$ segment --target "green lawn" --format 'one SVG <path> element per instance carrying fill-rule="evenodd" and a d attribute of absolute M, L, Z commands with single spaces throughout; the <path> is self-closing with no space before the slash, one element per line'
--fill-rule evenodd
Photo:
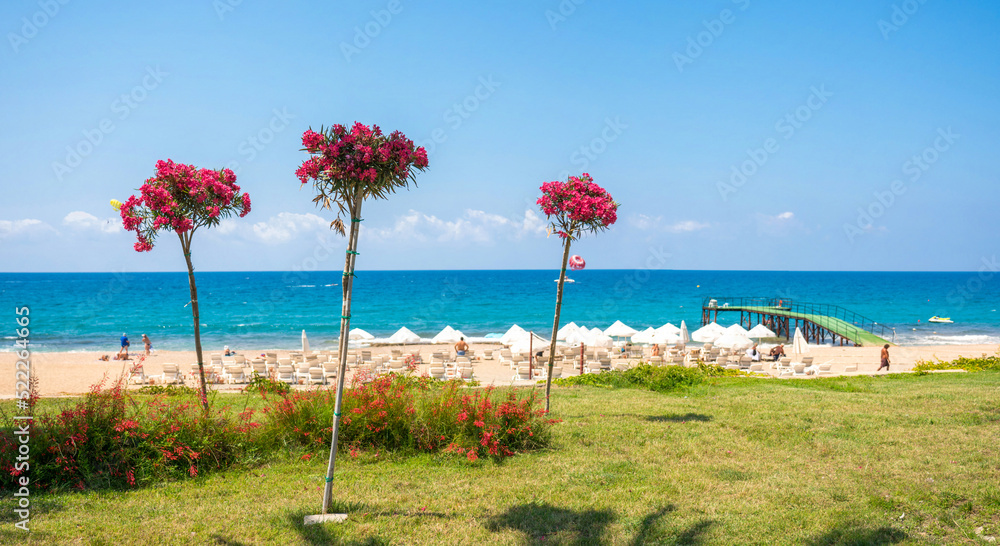
<path fill-rule="evenodd" d="M 565 421 L 556 426 L 552 450 L 513 457 L 502 464 L 426 455 L 401 459 L 384 453 L 341 459 L 334 485 L 338 509 L 351 513 L 347 523 L 303 527 L 302 518 L 319 510 L 325 465 L 323 454 L 303 462 L 295 455 L 262 466 L 134 491 L 70 493 L 34 497 L 30 537 L 14 528 L 11 498 L 2 499 L 0 542 L 52 544 L 576 544 L 987 544 L 985 537 L 1000 535 L 1000 372 L 790 380 L 721 378 L 680 394 L 581 387 L 553 389 L 554 416 Z"/>

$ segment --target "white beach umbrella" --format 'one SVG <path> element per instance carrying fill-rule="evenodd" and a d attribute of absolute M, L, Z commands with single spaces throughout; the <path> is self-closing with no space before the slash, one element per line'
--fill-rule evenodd
<path fill-rule="evenodd" d="M 516 337 L 510 347 L 511 351 L 517 353 L 526 353 L 530 351 L 538 352 L 550 348 L 550 341 L 543 338 L 533 333 L 525 332 L 524 334 Z"/>
<path fill-rule="evenodd" d="M 753 342 L 749 338 L 742 334 L 735 332 L 729 332 L 714 341 L 714 346 L 735 350 L 744 350 L 752 346 Z"/>
<path fill-rule="evenodd" d="M 799 327 L 796 328 L 793 338 L 793 354 L 803 354 L 809 351 L 808 345 Z"/>
<path fill-rule="evenodd" d="M 681 340 L 680 336 L 676 333 L 661 331 L 658 328 L 652 336 L 652 343 L 672 345 L 677 344 Z"/>
<path fill-rule="evenodd" d="M 464 335 L 462 332 L 454 329 L 449 325 L 431 339 L 431 343 L 457 343 Z"/>
<path fill-rule="evenodd" d="M 739 324 L 734 324 L 726 328 L 726 332 L 732 332 L 740 334 L 746 336 L 748 335 L 748 331 Z"/>
<path fill-rule="evenodd" d="M 565 340 L 568 335 L 579 330 L 579 326 L 574 322 L 570 322 L 570 323 L 563 326 L 558 330 L 557 335 L 557 340 Z"/>
<path fill-rule="evenodd" d="M 656 332 L 654 328 L 650 327 L 630 337 L 630 341 L 633 343 L 653 343 L 652 339 Z"/>
<path fill-rule="evenodd" d="M 685 321 L 682 320 L 679 334 L 681 343 L 685 344 L 689 343 L 691 339 Z"/>
<path fill-rule="evenodd" d="M 349 331 L 348 339 L 354 341 L 368 341 L 374 339 L 373 335 L 359 328 L 356 328 Z"/>
<path fill-rule="evenodd" d="M 695 341 L 704 343 L 713 342 L 727 333 L 726 329 L 720 326 L 717 323 L 713 322 L 700 328 L 691 334 L 691 338 Z"/>
<path fill-rule="evenodd" d="M 613 339 L 609 336 L 602 333 L 596 333 L 589 344 L 596 347 L 609 348 L 613 346 Z"/>
<path fill-rule="evenodd" d="M 301 336 L 302 350 L 303 354 L 305 354 L 309 352 L 309 345 L 306 333 L 306 332 L 303 328 Z"/>
<path fill-rule="evenodd" d="M 638 333 L 636 330 L 626 325 L 619 320 L 606 329 L 603 333 L 608 336 L 613 337 L 628 337 Z"/>
<path fill-rule="evenodd" d="M 500 343 L 504 345 L 509 345 L 513 342 L 511 340 L 514 336 L 526 334 L 526 331 L 522 328 L 515 324 L 500 338 Z"/>
<path fill-rule="evenodd" d="M 656 329 L 657 332 L 673 334 L 674 335 L 680 335 L 680 328 L 670 323 L 666 323 L 666 324 Z"/>
<path fill-rule="evenodd" d="M 758 324 L 751 329 L 747 334 L 748 337 L 753 338 L 769 338 L 776 337 L 775 333 L 762 324 Z"/>
<path fill-rule="evenodd" d="M 402 327 L 388 338 L 387 342 L 393 344 L 419 343 L 421 341 L 420 337 L 406 327 Z"/>
<path fill-rule="evenodd" d="M 567 335 L 564 341 L 571 345 L 579 345 L 581 342 L 585 345 L 592 345 L 591 341 L 593 340 L 594 336 L 585 328 L 580 328 Z"/>

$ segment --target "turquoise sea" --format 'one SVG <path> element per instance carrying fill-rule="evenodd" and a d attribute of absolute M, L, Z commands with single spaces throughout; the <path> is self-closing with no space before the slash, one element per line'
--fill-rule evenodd
<path fill-rule="evenodd" d="M 692 331 L 700 325 L 702 301 L 707 297 L 762 296 L 802 302 L 836 304 L 895 329 L 898 344 L 1000 343 L 1000 276 L 989 271 L 940 273 L 615 270 L 587 270 L 570 273 L 575 282 L 566 286 L 561 320 L 604 329 L 617 319 L 637 329 L 685 320 Z M 150 336 L 156 349 L 193 350 L 192 320 L 186 272 L 162 273 L 0 273 L 0 324 L 6 350 L 11 350 L 15 336 L 15 306 L 30 308 L 30 340 L 35 351 L 115 351 L 121 334 L 127 331 L 136 349 L 144 332 Z M 384 338 L 403 325 L 428 339 L 448 324 L 474 338 L 503 332 L 513 324 L 548 335 L 553 319 L 557 271 L 360 271 L 355 283 L 352 325 Z M 206 272 L 197 274 L 204 347 L 215 350 L 227 345 L 239 349 L 291 349 L 299 346 L 303 328 L 315 348 L 337 345 L 342 292 L 340 271 L 334 272 Z M 927 324 L 927 318 L 935 315 L 951 317 L 955 324 Z M 736 313 L 719 317 L 723 325 L 739 320 Z"/>

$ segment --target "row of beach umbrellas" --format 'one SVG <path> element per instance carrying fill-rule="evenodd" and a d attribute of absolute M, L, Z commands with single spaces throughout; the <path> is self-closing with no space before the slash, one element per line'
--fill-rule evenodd
<path fill-rule="evenodd" d="M 649 327 L 642 331 L 635 330 L 618 320 L 606 329 L 588 328 L 570 322 L 558 330 L 557 339 L 572 345 L 582 344 L 598 347 L 611 347 L 615 338 L 628 338 L 632 343 L 649 344 L 664 344 L 687 343 L 692 340 L 703 343 L 711 342 L 717 346 L 732 349 L 745 349 L 751 346 L 754 339 L 777 337 L 775 333 L 760 323 L 748 331 L 738 324 L 724 327 L 713 322 L 689 334 L 686 324 L 683 320 L 680 327 L 668 323 L 658 328 Z M 535 334 L 527 331 L 515 324 L 498 339 L 501 343 L 518 350 L 536 346 L 546 346 L 551 342 Z M 413 344 L 422 342 L 420 336 L 403 326 L 387 339 L 388 344 Z M 465 336 L 463 332 L 447 326 L 431 339 L 431 343 L 455 343 Z M 376 337 L 358 327 L 349 331 L 349 340 L 354 341 L 372 341 Z M 804 336 L 796 329 L 795 344 L 801 339 L 801 346 L 805 346 Z M 306 334 L 303 329 L 302 338 L 304 351 L 309 349 Z"/>

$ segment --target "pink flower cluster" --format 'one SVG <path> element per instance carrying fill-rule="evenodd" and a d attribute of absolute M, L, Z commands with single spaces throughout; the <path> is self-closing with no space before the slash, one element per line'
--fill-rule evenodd
<path fill-rule="evenodd" d="M 376 124 L 371 127 L 355 122 L 350 130 L 338 123 L 325 132 L 316 133 L 310 129 L 304 132 L 302 137 L 303 149 L 312 155 L 296 170 L 296 175 L 303 184 L 309 181 L 346 181 L 353 180 L 371 183 L 384 176 L 388 176 L 397 181 L 407 180 L 411 175 L 411 168 L 424 169 L 428 164 L 426 150 L 422 147 L 416 147 L 413 142 L 397 130 L 386 138 Z"/>
<path fill-rule="evenodd" d="M 125 230 L 136 232 L 138 241 L 133 247 L 140 252 L 151 250 L 153 238 L 160 229 L 167 229 L 182 234 L 200 225 L 213 224 L 220 218 L 236 212 L 241 218 L 250 212 L 251 202 L 248 193 L 240 194 L 240 188 L 236 183 L 236 176 L 230 169 L 214 170 L 197 168 L 191 165 L 176 163 L 169 160 L 156 162 L 156 176 L 146 180 L 139 190 L 139 196 L 131 195 L 119 210 Z"/>
<path fill-rule="evenodd" d="M 541 185 L 542 197 L 536 201 L 548 218 L 553 219 L 553 227 L 562 238 L 573 236 L 582 230 L 596 231 L 607 228 L 616 222 L 618 205 L 612 198 L 608 192 L 595 183 L 589 173 L 583 173 L 580 177 L 570 176 L 566 182 L 551 181 Z"/>

